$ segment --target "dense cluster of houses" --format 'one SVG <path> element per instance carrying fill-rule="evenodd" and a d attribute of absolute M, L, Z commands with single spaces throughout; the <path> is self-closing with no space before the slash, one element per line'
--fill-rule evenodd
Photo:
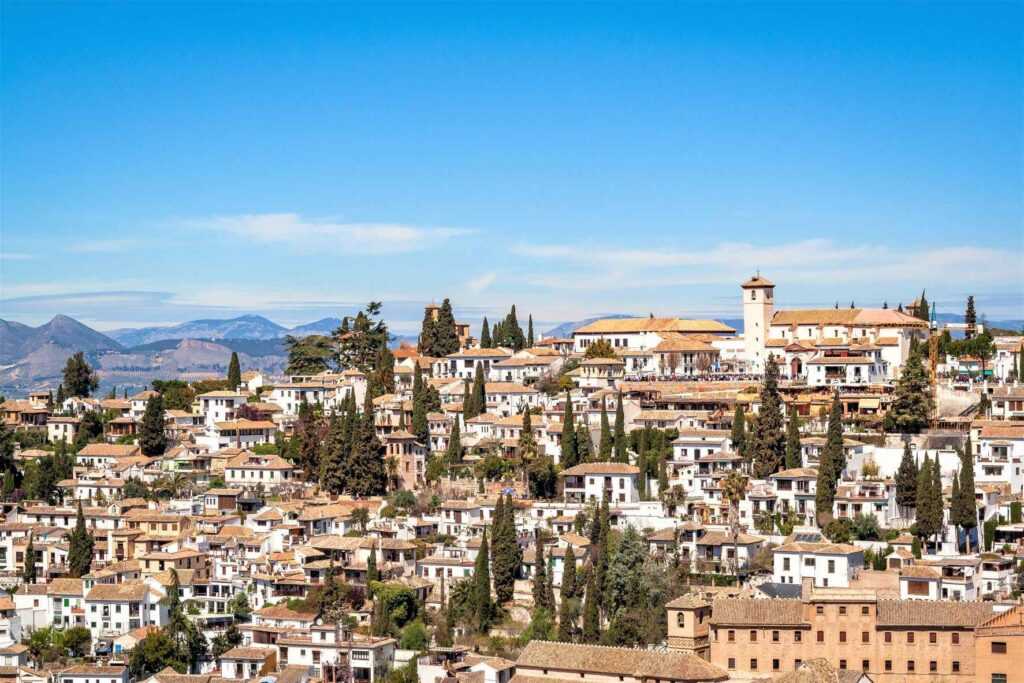
<path fill-rule="evenodd" d="M 744 333 L 715 321 L 651 317 L 599 320 L 580 328 L 569 338 L 541 339 L 527 349 L 480 348 L 462 324 L 460 350 L 440 359 L 421 356 L 413 346 L 395 349 L 394 392 L 372 399 L 374 426 L 395 471 L 388 497 L 360 499 L 325 494 L 274 446 L 291 434 L 303 404 L 318 405 L 328 415 L 353 397 L 363 406 L 369 378 L 357 369 L 279 378 L 244 372 L 240 386 L 198 394 L 190 410 L 165 410 L 166 453 L 146 456 L 134 442 L 152 390 L 117 399 L 70 398 L 54 407 L 47 391 L 4 402 L 2 419 L 11 428 L 44 432 L 47 442 L 75 442 L 82 414 L 96 409 L 107 413 L 104 437 L 76 451 L 73 477 L 59 482 L 63 505 L 27 500 L 6 504 L 0 531 L 0 580 L 12 595 L 0 602 L 0 674 L 21 683 L 128 683 L 127 654 L 152 629 L 168 624 L 167 589 L 176 579 L 192 620 L 211 639 L 235 622 L 243 641 L 188 676 L 164 670 L 151 678 L 168 683 L 208 683 L 214 680 L 385 680 L 389 672 L 412 665 L 422 683 L 566 683 L 750 680 L 911 680 L 927 676 L 952 681 L 1015 680 L 1024 661 L 1024 622 L 1019 601 L 1024 550 L 1024 388 L 1007 372 L 982 385 L 991 403 L 987 415 L 961 411 L 916 436 L 885 434 L 879 429 L 912 346 L 929 338 L 929 322 L 892 309 L 774 310 L 774 283 L 759 275 L 742 284 Z M 641 530 L 653 558 L 679 563 L 695 575 L 733 577 L 726 587 L 699 586 L 666 606 L 668 634 L 664 649 L 644 650 L 533 641 L 512 661 L 458 646 L 405 651 L 394 638 L 368 635 L 373 600 L 352 608 L 343 625 L 294 606 L 334 573 L 351 586 L 366 587 L 371 571 L 412 591 L 427 610 L 439 609 L 456 583 L 470 578 L 502 494 L 512 494 L 517 537 L 524 553 L 513 602 L 529 608 L 539 556 L 558 587 L 569 555 L 581 570 L 592 560 L 593 547 L 576 522 L 607 500 L 611 528 Z M 897 504 L 895 475 L 908 442 L 916 459 L 936 460 L 947 496 L 968 435 L 975 467 L 978 531 L 967 554 L 952 522 L 923 553 L 912 537 L 913 513 Z M 758 377 L 770 361 L 779 365 L 783 403 L 801 420 L 800 463 L 757 480 L 734 445 L 731 430 L 736 408 L 756 417 L 761 403 Z M 599 444 L 603 421 L 618 412 L 626 434 L 647 428 L 672 435 L 661 472 L 650 472 L 631 451 L 626 462 L 595 459 L 565 467 L 559 458 L 566 413 Z M 837 391 L 846 421 L 845 458 L 830 517 L 872 523 L 886 535 L 833 541 L 819 528 L 815 502 L 825 420 Z M 523 473 L 489 482 L 473 478 L 473 466 L 491 454 L 519 463 L 525 411 L 539 452 L 559 468 L 556 496 L 532 499 Z M 88 628 L 95 662 L 46 673 L 35 665 L 22 639 L 46 626 Z M 76 525 L 79 506 L 95 543 L 91 572 L 69 578 L 67 533 Z M 441 408 L 427 415 L 429 439 L 410 434 L 416 373 L 438 392 Z M 467 475 L 427 481 L 427 463 L 446 451 L 457 425 Z M 484 412 L 465 420 L 463 396 L 481 368 L 486 379 Z M 126 496 L 130 481 L 153 486 L 175 482 L 159 500 Z M 745 476 L 739 503 L 729 499 L 723 484 L 736 471 Z M 1022 345 L 1000 341 L 1007 368 L 1018 367 Z M 39 572 L 36 584 L 22 581 L 29 547 Z M 22 464 L 49 454 L 44 448 L 17 451 Z M 610 345 L 613 354 L 587 354 L 596 343 Z M 829 670 L 833 678 L 783 678 Z M 394 491 L 414 494 L 397 506 Z"/>

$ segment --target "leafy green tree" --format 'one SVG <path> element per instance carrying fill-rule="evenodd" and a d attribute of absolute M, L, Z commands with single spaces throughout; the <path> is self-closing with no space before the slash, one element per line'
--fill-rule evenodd
<path fill-rule="evenodd" d="M 479 342 L 481 348 L 492 348 L 493 346 L 490 329 L 486 315 L 482 321 L 480 338 Z"/>
<path fill-rule="evenodd" d="M 227 379 L 229 387 L 233 390 L 235 390 L 242 385 L 240 364 L 237 352 L 232 351 L 227 372 Z"/>
<path fill-rule="evenodd" d="M 600 442 L 599 447 L 600 447 L 599 460 L 605 462 L 610 461 L 613 453 L 613 440 L 608 418 L 605 401 L 602 396 L 601 401 Z"/>
<path fill-rule="evenodd" d="M 769 354 L 760 394 L 760 408 L 748 446 L 753 467 L 754 477 L 764 479 L 779 470 L 785 458 L 785 438 L 783 428 L 783 404 L 778 388 L 779 369 L 773 354 Z"/>
<path fill-rule="evenodd" d="M 489 629 L 495 616 L 495 611 L 491 593 L 489 546 L 486 529 L 483 534 L 481 546 L 475 562 L 473 579 L 474 585 L 474 599 L 476 614 L 476 625 L 479 632 L 486 633 Z"/>
<path fill-rule="evenodd" d="M 380 318 L 381 302 L 370 302 L 363 311 L 359 312 L 354 318 L 344 317 L 340 326 L 333 335 L 338 339 L 338 355 L 337 366 L 343 368 L 357 368 L 368 375 L 378 367 L 382 349 L 386 349 L 389 339 L 387 324 Z"/>
<path fill-rule="evenodd" d="M 802 466 L 802 455 L 800 437 L 800 420 L 795 407 L 790 410 L 786 428 L 785 465 L 787 469 L 798 468 Z"/>
<path fill-rule="evenodd" d="M 143 455 L 152 457 L 162 455 L 166 451 L 167 441 L 165 430 L 163 400 L 159 394 L 147 400 L 146 407 L 140 427 L 139 438 L 139 444 Z"/>
<path fill-rule="evenodd" d="M 619 610 L 639 607 L 645 604 L 646 598 L 644 594 L 645 583 L 643 573 L 644 562 L 647 555 L 646 546 L 641 536 L 632 526 L 628 526 L 615 552 L 609 562 L 605 580 L 603 605 L 608 614 L 615 615 Z"/>
<path fill-rule="evenodd" d="M 99 378 L 97 374 L 85 359 L 83 352 L 79 351 L 68 358 L 63 371 L 63 385 L 69 394 L 76 397 L 87 397 L 99 387 Z"/>
<path fill-rule="evenodd" d="M 614 426 L 614 461 L 622 463 L 628 463 L 629 459 L 627 450 L 626 441 L 624 413 L 622 393 L 620 389 L 618 396 Z"/>
<path fill-rule="evenodd" d="M 339 350 L 335 341 L 331 337 L 320 335 L 311 335 L 300 337 L 289 335 L 284 338 L 284 343 L 288 358 L 285 371 L 287 375 L 298 376 L 309 376 L 335 369 Z"/>
<path fill-rule="evenodd" d="M 885 421 L 886 430 L 915 435 L 928 426 L 933 408 L 930 379 L 922 361 L 920 349 L 910 353 L 895 384 L 892 403 L 886 414 Z"/>
<path fill-rule="evenodd" d="M 195 396 L 195 392 L 190 385 L 181 380 L 158 380 L 152 381 L 152 389 L 160 394 L 164 405 L 164 408 L 168 410 L 182 410 L 190 413 Z"/>
<path fill-rule="evenodd" d="M 399 641 L 399 647 L 406 650 L 421 651 L 425 650 L 429 644 L 429 640 L 426 628 L 421 620 L 417 619 L 410 622 L 402 629 Z"/>
<path fill-rule="evenodd" d="M 249 621 L 251 617 L 252 611 L 247 594 L 243 591 L 238 591 L 229 600 L 227 604 L 227 610 L 233 615 L 234 619 L 238 622 L 244 623 Z"/>
<path fill-rule="evenodd" d="M 909 440 L 904 443 L 903 455 L 896 476 L 896 502 L 905 515 L 916 506 L 916 499 L 918 484 L 918 468 L 911 450 L 911 445 Z"/>
<path fill-rule="evenodd" d="M 94 544 L 94 539 L 87 529 L 80 499 L 78 505 L 76 524 L 74 529 L 69 535 L 69 548 L 67 560 L 68 571 L 71 577 L 78 578 L 88 573 L 92 563 Z"/>
<path fill-rule="evenodd" d="M 372 398 L 395 392 L 394 356 L 386 345 L 379 348 L 376 360 L 368 375 L 367 392 Z"/>
<path fill-rule="evenodd" d="M 604 338 L 600 338 L 587 347 L 583 357 L 587 359 L 604 358 L 616 358 L 615 351 L 611 343 Z"/>
<path fill-rule="evenodd" d="M 62 410 L 63 404 L 67 397 L 65 393 L 63 384 L 61 382 L 58 386 L 56 393 L 55 401 L 55 405 L 58 411 Z"/>
<path fill-rule="evenodd" d="M 560 455 L 560 465 L 566 469 L 573 467 L 578 463 L 575 423 L 571 397 L 567 390 L 565 397 L 565 404 L 563 420 L 563 426 L 560 445 L 561 450 Z"/>
<path fill-rule="evenodd" d="M 548 456 L 539 456 L 529 463 L 527 471 L 528 479 L 528 486 L 531 496 L 540 499 L 551 499 L 557 494 L 557 472 L 552 459 Z"/>
<path fill-rule="evenodd" d="M 816 494 L 816 510 L 820 520 L 831 514 L 839 479 L 845 467 L 845 452 L 843 446 L 842 409 L 838 393 L 834 393 L 833 400 L 829 418 L 825 445 L 821 452 L 819 460 Z"/>
<path fill-rule="evenodd" d="M 218 661 L 224 653 L 240 645 L 243 641 L 242 634 L 233 622 L 228 627 L 225 632 L 214 637 L 211 642 L 211 654 L 214 659 Z"/>
<path fill-rule="evenodd" d="M 748 460 L 746 426 L 746 418 L 742 404 L 737 403 L 734 412 L 731 435 L 731 444 L 734 451 L 741 456 Z"/>
<path fill-rule="evenodd" d="M 128 664 L 130 673 L 135 680 L 143 680 L 168 667 L 181 674 L 189 673 L 189 661 L 165 629 L 151 630 L 130 652 Z"/>

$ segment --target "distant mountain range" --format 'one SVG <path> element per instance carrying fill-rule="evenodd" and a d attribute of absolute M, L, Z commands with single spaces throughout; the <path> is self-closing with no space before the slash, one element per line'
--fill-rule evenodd
<path fill-rule="evenodd" d="M 229 319 L 204 319 L 191 321 L 172 326 L 161 326 L 138 328 L 125 328 L 108 331 L 107 335 L 127 348 L 164 340 L 183 339 L 207 339 L 211 340 L 232 339 L 275 339 L 290 335 L 302 337 L 314 334 L 329 334 L 342 323 L 339 319 L 329 317 L 292 328 L 286 328 L 260 315 L 246 315 Z"/>

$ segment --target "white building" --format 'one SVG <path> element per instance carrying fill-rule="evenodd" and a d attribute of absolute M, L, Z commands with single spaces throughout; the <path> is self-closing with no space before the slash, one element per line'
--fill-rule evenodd
<path fill-rule="evenodd" d="M 804 578 L 812 579 L 814 587 L 830 587 L 847 588 L 864 566 L 864 553 L 862 549 L 849 544 L 841 544 L 793 541 L 776 547 L 773 552 L 773 582 L 800 585 Z"/>
<path fill-rule="evenodd" d="M 612 318 L 598 320 L 579 328 L 573 332 L 574 352 L 583 353 L 592 344 L 602 339 L 606 341 L 615 349 L 652 350 L 666 340 L 677 337 L 698 335 L 702 336 L 725 337 L 735 334 L 735 330 L 717 320 L 692 320 L 673 318 Z"/>
<path fill-rule="evenodd" d="M 564 481 L 564 496 L 566 502 L 583 502 L 590 501 L 599 502 L 605 498 L 611 503 L 634 503 L 639 501 L 639 492 L 638 485 L 640 473 L 639 468 L 629 464 L 613 462 L 593 462 L 580 464 L 564 470 L 560 474 Z"/>

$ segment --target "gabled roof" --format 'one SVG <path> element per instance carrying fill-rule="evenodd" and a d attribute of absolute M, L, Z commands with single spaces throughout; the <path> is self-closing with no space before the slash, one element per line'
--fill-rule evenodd
<path fill-rule="evenodd" d="M 585 672 L 609 675 L 629 676 L 639 678 L 660 678 L 675 681 L 728 681 L 728 673 L 695 655 L 679 652 L 662 652 L 638 649 L 532 640 L 523 651 L 516 662 L 517 672 L 526 669 L 551 669 L 557 671 Z M 513 681 L 519 678 L 518 672 Z"/>
<path fill-rule="evenodd" d="M 734 329 L 716 320 L 693 320 L 674 318 L 612 318 L 598 320 L 577 329 L 573 332 L 574 336 L 580 334 L 621 334 L 651 332 L 710 333 L 717 334 L 730 334 L 735 333 Z"/>

